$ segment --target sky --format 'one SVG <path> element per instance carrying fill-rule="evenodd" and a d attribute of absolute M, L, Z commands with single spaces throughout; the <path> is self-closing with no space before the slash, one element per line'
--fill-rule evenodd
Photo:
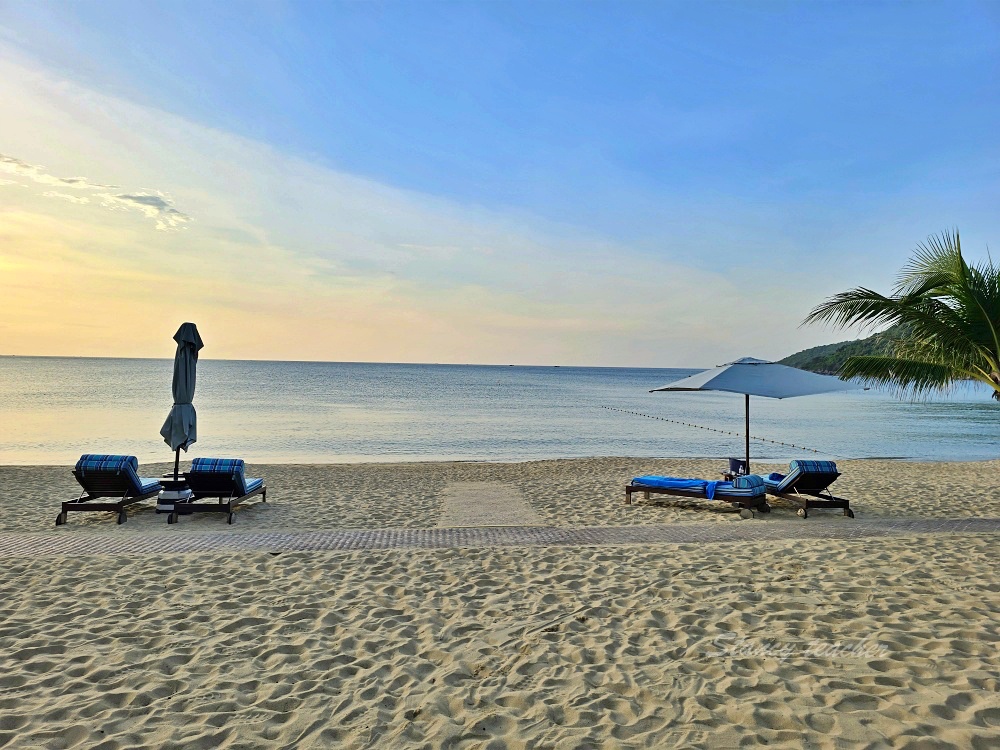
<path fill-rule="evenodd" d="M 61 2 L 0 0 L 0 354 L 171 357 L 173 331 L 186 319 L 199 324 L 207 358 L 621 366 L 707 367 L 746 355 L 775 360 L 805 347 L 856 337 L 860 332 L 799 325 L 809 310 L 829 295 L 860 285 L 889 292 L 897 272 L 927 235 L 959 227 L 967 257 L 981 259 L 1000 242 L 1000 3 L 569 2 Z"/>

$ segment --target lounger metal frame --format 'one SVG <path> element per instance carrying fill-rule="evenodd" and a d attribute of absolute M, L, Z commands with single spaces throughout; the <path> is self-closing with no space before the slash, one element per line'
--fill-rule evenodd
<path fill-rule="evenodd" d="M 829 487 L 841 474 L 828 472 L 803 472 L 789 487 L 780 492 L 767 487 L 767 494 L 788 500 L 799 506 L 796 514 L 803 518 L 808 518 L 809 509 L 842 509 L 845 516 L 853 519 L 855 515 L 847 499 L 836 497 L 830 492 Z"/>
<path fill-rule="evenodd" d="M 625 505 L 632 505 L 632 494 L 636 492 L 642 492 L 645 500 L 649 500 L 651 494 L 662 494 L 696 499 L 707 500 L 711 502 L 729 502 L 731 506 L 740 508 L 740 515 L 744 518 L 751 518 L 755 516 L 754 511 L 766 514 L 770 512 L 771 508 L 766 501 L 766 494 L 745 497 L 717 495 L 716 498 L 709 500 L 702 491 L 676 488 L 663 488 L 629 483 L 625 489 Z"/>
<path fill-rule="evenodd" d="M 179 516 L 195 512 L 221 512 L 227 514 L 227 524 L 233 524 L 235 508 L 251 497 L 260 494 L 263 502 L 267 503 L 266 494 L 267 488 L 265 483 L 243 495 L 236 495 L 235 481 L 231 474 L 207 472 L 184 473 L 186 481 L 193 494 L 189 501 L 178 500 L 174 501 L 174 508 L 167 518 L 168 525 L 177 523 Z M 194 501 L 208 497 L 218 497 L 218 503 L 198 503 Z"/>
<path fill-rule="evenodd" d="M 110 471 L 106 472 L 89 470 L 84 474 L 74 469 L 72 472 L 83 488 L 81 496 L 75 500 L 63 502 L 55 522 L 56 526 L 67 524 L 69 512 L 96 511 L 117 512 L 117 524 L 124 524 L 127 520 L 126 507 L 157 495 L 161 488 L 158 484 L 156 489 L 142 494 L 131 494 L 133 489 L 126 474 L 122 471 Z M 114 502 L 92 502 L 98 499 L 112 497 L 121 498 Z"/>

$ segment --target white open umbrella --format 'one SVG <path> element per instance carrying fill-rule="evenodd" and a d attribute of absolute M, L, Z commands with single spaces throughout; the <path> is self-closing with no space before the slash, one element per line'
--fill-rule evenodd
<path fill-rule="evenodd" d="M 746 453 L 746 466 L 749 473 L 750 461 L 749 400 L 750 395 L 780 399 L 800 396 L 859 389 L 863 386 L 836 378 L 750 357 L 745 357 L 733 362 L 718 366 L 681 380 L 650 391 L 721 391 L 743 394 L 745 399 Z"/>

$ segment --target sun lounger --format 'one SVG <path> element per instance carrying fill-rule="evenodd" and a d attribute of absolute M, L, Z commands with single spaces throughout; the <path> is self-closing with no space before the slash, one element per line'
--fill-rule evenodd
<path fill-rule="evenodd" d="M 227 514 L 227 522 L 232 525 L 234 516 L 233 510 L 251 496 L 259 494 L 266 503 L 266 486 L 263 479 L 246 478 L 244 474 L 244 461 L 240 459 L 227 459 L 195 458 L 192 462 L 191 470 L 184 475 L 188 486 L 192 491 L 192 497 L 187 501 L 180 500 L 175 501 L 174 508 L 168 517 L 168 523 L 172 524 L 177 522 L 179 516 L 194 512 L 223 512 Z M 197 499 L 217 497 L 218 503 L 197 503 Z"/>
<path fill-rule="evenodd" d="M 790 463 L 788 474 L 772 473 L 763 479 L 768 494 L 789 500 L 800 506 L 796 513 L 803 518 L 807 518 L 809 509 L 820 508 L 835 508 L 843 509 L 844 515 L 854 519 L 854 513 L 849 506 L 849 501 L 832 495 L 828 488 L 840 475 L 835 463 L 831 461 L 796 460 Z"/>
<path fill-rule="evenodd" d="M 762 478 L 756 475 L 737 476 L 731 481 L 720 481 L 682 478 L 648 475 L 634 478 L 626 488 L 625 504 L 631 504 L 633 492 L 642 492 L 645 499 L 649 500 L 650 494 L 662 494 L 700 499 L 725 501 L 741 509 L 740 513 L 743 518 L 752 518 L 754 509 L 766 514 L 770 509 L 766 502 L 766 491 Z"/>
<path fill-rule="evenodd" d="M 138 477 L 138 462 L 135 456 L 100 454 L 83 454 L 72 472 L 83 489 L 83 494 L 76 500 L 63 502 L 55 523 L 60 526 L 67 522 L 69 512 L 88 511 L 117 512 L 117 524 L 124 524 L 127 520 L 126 507 L 140 501 L 157 495 L 161 488 L 158 480 Z M 112 502 L 93 502 L 101 498 L 118 498 Z"/>

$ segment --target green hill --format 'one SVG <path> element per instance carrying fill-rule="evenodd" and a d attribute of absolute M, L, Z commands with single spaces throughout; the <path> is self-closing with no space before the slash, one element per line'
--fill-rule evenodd
<path fill-rule="evenodd" d="M 823 374 L 835 375 L 839 373 L 848 358 L 853 356 L 876 355 L 890 353 L 893 345 L 904 334 L 898 326 L 895 326 L 866 338 L 818 346 L 798 352 L 780 360 L 780 363 Z"/>

